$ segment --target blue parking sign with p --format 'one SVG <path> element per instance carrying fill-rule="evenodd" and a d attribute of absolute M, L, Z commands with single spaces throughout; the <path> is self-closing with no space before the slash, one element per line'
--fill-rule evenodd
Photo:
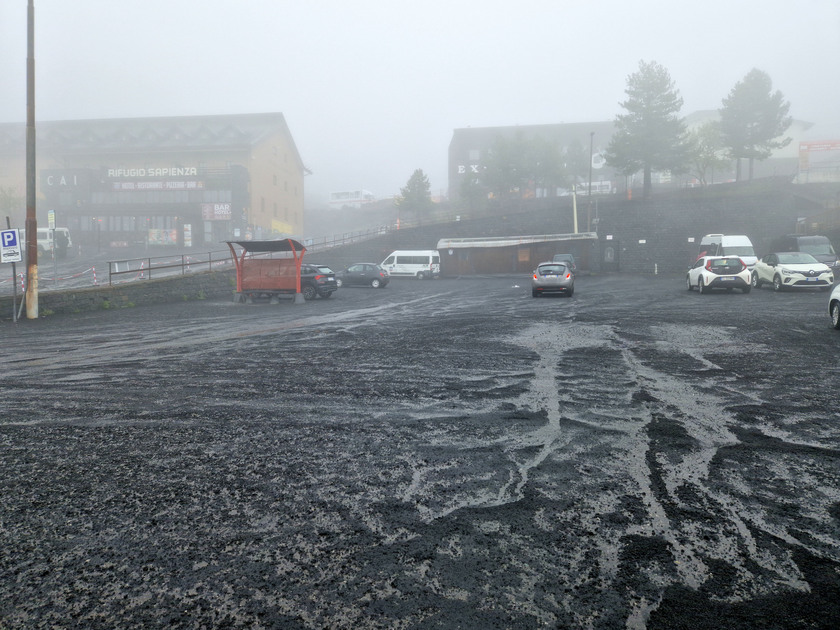
<path fill-rule="evenodd" d="M 0 243 L 4 247 L 18 247 L 18 230 L 3 230 L 0 234 Z"/>
<path fill-rule="evenodd" d="M 22 259 L 19 235 L 19 231 L 16 229 L 0 230 L 0 262 L 20 262 Z"/>

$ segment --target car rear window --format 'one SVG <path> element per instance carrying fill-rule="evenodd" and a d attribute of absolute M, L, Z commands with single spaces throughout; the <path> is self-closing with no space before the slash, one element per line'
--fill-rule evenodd
<path fill-rule="evenodd" d="M 710 265 L 709 267 L 712 272 L 720 274 L 737 273 L 741 271 L 743 267 L 742 262 L 736 258 L 730 258 L 726 259 L 719 259 L 710 261 Z"/>
<path fill-rule="evenodd" d="M 544 276 L 547 275 L 563 275 L 566 271 L 566 267 L 561 264 L 555 264 L 551 265 L 545 265 L 539 267 L 539 274 Z"/>

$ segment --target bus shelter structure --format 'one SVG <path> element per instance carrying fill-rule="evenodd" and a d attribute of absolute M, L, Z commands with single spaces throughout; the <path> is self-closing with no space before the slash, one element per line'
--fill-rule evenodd
<path fill-rule="evenodd" d="M 238 303 L 246 302 L 251 303 L 256 298 L 268 298 L 270 302 L 275 303 L 283 296 L 293 296 L 295 303 L 303 303 L 304 299 L 301 293 L 300 280 L 302 259 L 306 249 L 299 241 L 289 238 L 276 240 L 227 241 L 236 268 L 236 294 L 233 300 Z"/>

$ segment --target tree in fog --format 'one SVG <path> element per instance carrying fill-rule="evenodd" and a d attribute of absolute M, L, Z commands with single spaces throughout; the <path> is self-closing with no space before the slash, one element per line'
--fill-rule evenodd
<path fill-rule="evenodd" d="M 497 199 L 519 199 L 536 194 L 537 189 L 549 190 L 564 181 L 562 157 L 556 145 L 542 138 L 537 137 L 528 139 L 518 132 L 514 138 L 498 137 L 488 152 L 482 164 L 482 182 Z"/>
<path fill-rule="evenodd" d="M 460 184 L 459 201 L 459 205 L 462 209 L 467 210 L 472 212 L 483 209 L 486 204 L 487 198 L 487 187 L 482 183 L 479 172 L 475 172 L 470 168 L 465 174 Z"/>
<path fill-rule="evenodd" d="M 684 121 L 678 114 L 684 103 L 667 70 L 658 63 L 640 61 L 639 70 L 628 77 L 626 91 L 627 99 L 619 104 L 628 112 L 615 117 L 616 131 L 611 140 L 606 153 L 607 163 L 628 176 L 641 170 L 644 174 L 644 196 L 649 197 L 651 189 L 651 174 L 654 169 L 680 172 L 684 167 L 686 159 L 686 130 Z"/>
<path fill-rule="evenodd" d="M 482 165 L 484 183 L 495 198 L 502 200 L 518 197 L 527 182 L 528 176 L 527 156 L 528 152 L 527 142 L 520 132 L 513 138 L 497 137 L 485 156 Z"/>
<path fill-rule="evenodd" d="M 579 139 L 574 138 L 565 149 L 563 156 L 564 158 L 564 170 L 566 175 L 566 179 L 565 183 L 570 187 L 576 184 L 578 180 L 587 180 L 590 167 L 590 149 L 582 144 Z"/>
<path fill-rule="evenodd" d="M 722 139 L 732 158 L 736 160 L 736 180 L 741 180 L 741 159 L 749 159 L 749 180 L 753 177 L 754 159 L 762 160 L 768 158 L 774 150 L 785 147 L 792 141 L 790 137 L 781 137 L 791 124 L 792 118 L 788 116 L 790 105 L 779 90 L 772 92 L 772 81 L 766 73 L 754 68 L 740 81 L 732 89 L 727 97 L 723 99 L 723 106 L 720 110 Z"/>
<path fill-rule="evenodd" d="M 431 199 L 430 184 L 428 178 L 424 173 L 422 169 L 416 169 L 409 179 L 405 187 L 401 188 L 400 192 L 400 196 L 397 200 L 397 204 L 402 214 L 413 214 L 417 221 L 421 222 L 423 217 L 427 216 L 430 212 L 433 204 Z"/>
<path fill-rule="evenodd" d="M 719 123 L 715 121 L 709 121 L 690 131 L 688 135 L 688 172 L 698 179 L 702 186 L 706 186 L 716 170 L 726 169 L 730 164 L 730 160 L 725 154 L 725 148 L 722 143 Z"/>

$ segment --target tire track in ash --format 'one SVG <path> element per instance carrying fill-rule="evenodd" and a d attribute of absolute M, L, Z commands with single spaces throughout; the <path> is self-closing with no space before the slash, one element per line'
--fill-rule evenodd
<path fill-rule="evenodd" d="M 763 400 L 760 387 L 739 372 L 742 366 L 754 366 L 766 348 L 734 339 L 736 330 L 717 327 L 664 326 L 647 332 L 642 340 L 635 334 L 618 339 L 624 359 L 641 386 L 637 396 L 645 402 L 646 416 L 644 465 L 632 469 L 646 498 L 652 526 L 646 536 L 665 539 L 676 569 L 675 584 L 712 591 L 717 600 L 733 603 L 770 596 L 780 590 L 807 593 L 811 590 L 794 558 L 796 546 L 818 557 L 838 559 L 836 544 L 830 552 L 831 508 L 837 504 L 837 490 L 824 486 L 812 490 L 804 503 L 822 506 L 820 522 L 803 520 L 798 509 L 778 510 L 779 499 L 794 507 L 786 489 L 778 490 L 776 480 L 796 478 L 797 464 L 792 461 L 816 446 L 793 440 L 783 447 L 763 449 L 743 444 L 744 432 L 731 409 L 746 406 L 758 410 L 774 404 Z M 630 616 L 631 626 L 640 627 L 657 602 L 649 599 Z M 820 478 L 838 457 L 836 449 L 818 454 L 813 464 L 824 467 Z M 758 476 L 751 472 L 755 466 L 771 474 Z M 644 532 L 630 530 L 625 533 L 625 539 Z M 810 530 L 804 535 L 790 533 L 804 527 Z M 788 450 L 793 457 L 778 456 Z M 771 401 L 774 390 L 767 388 Z M 752 440 L 759 446 L 763 438 Z"/>
<path fill-rule="evenodd" d="M 561 608 L 575 611 L 575 622 L 586 625 L 603 612 L 608 591 L 625 593 L 623 607 L 612 607 L 626 627 L 642 628 L 670 585 L 719 590 L 714 596 L 726 601 L 740 601 L 773 593 L 780 586 L 805 592 L 808 588 L 789 553 L 771 542 L 778 535 L 789 543 L 797 542 L 744 505 L 749 483 L 727 470 L 732 479 L 720 480 L 716 465 L 722 454 L 743 445 L 731 426 L 735 418 L 726 406 L 761 403 L 759 396 L 718 365 L 722 348 L 732 347 L 732 354 L 761 354 L 764 347 L 734 344 L 727 331 L 657 329 L 653 335 L 624 335 L 612 327 L 569 324 L 559 330 L 555 325 L 534 326 L 509 341 L 533 351 L 536 357 L 528 391 L 512 401 L 513 406 L 544 413 L 544 421 L 530 430 L 520 425 L 490 440 L 461 438 L 458 457 L 432 467 L 415 465 L 414 476 L 402 498 L 415 502 L 426 523 L 463 511 L 479 514 L 538 495 L 549 500 L 534 512 L 532 525 L 547 532 L 566 531 L 567 546 L 541 568 L 530 567 L 535 573 L 562 575 L 563 589 L 594 588 L 600 593 L 583 606 L 574 594 L 559 598 Z M 459 492 L 442 495 L 444 477 L 458 477 Z M 510 593 L 511 598 L 534 600 L 534 591 Z M 534 604 L 540 617 L 558 604 Z M 496 458 L 491 466 L 475 464 L 489 455 Z M 706 344 L 685 343 L 690 338 L 708 339 Z M 466 466 L 478 472 L 470 481 Z"/>

